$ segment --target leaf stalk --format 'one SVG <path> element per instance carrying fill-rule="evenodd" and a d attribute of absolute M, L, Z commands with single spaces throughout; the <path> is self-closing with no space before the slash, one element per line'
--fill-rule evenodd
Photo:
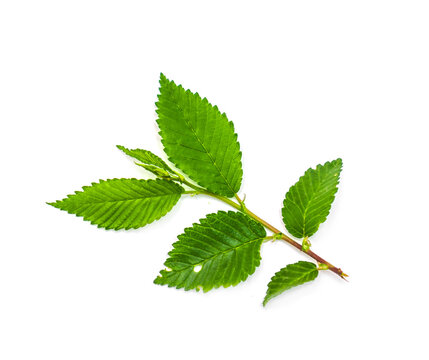
<path fill-rule="evenodd" d="M 239 203 L 239 204 L 226 197 L 219 195 L 213 193 L 205 189 L 199 187 L 191 183 L 184 178 L 181 182 L 195 190 L 187 193 L 192 193 L 196 195 L 203 194 L 217 199 L 246 214 L 269 230 L 274 233 L 273 239 L 277 239 L 279 238 L 315 260 L 319 263 L 325 265 L 326 268 L 344 279 L 349 276 L 343 272 L 340 268 L 336 267 L 315 253 L 310 249 L 304 250 L 302 245 L 288 236 L 284 234 L 266 221 L 261 218 L 251 211 L 245 206 L 243 201 L 239 198 L 236 193 L 235 197 Z"/>

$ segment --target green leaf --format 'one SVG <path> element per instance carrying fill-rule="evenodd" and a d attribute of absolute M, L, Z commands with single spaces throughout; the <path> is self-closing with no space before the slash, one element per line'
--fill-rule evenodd
<path fill-rule="evenodd" d="M 171 174 L 166 171 L 165 170 L 152 165 L 148 165 L 137 163 L 135 164 L 144 168 L 148 171 L 154 174 L 158 177 L 165 178 L 170 178 Z"/>
<path fill-rule="evenodd" d="M 263 302 L 264 307 L 268 301 L 284 292 L 285 291 L 293 287 L 309 282 L 313 280 L 318 276 L 318 272 L 317 267 L 314 263 L 304 261 L 300 261 L 293 264 L 288 265 L 283 268 L 272 277 L 270 283 L 269 281 L 267 292 Z"/>
<path fill-rule="evenodd" d="M 291 187 L 286 195 L 282 212 L 284 223 L 288 231 L 294 236 L 298 238 L 311 237 L 318 229 L 320 224 L 325 221 L 330 211 L 331 205 L 334 200 L 342 166 L 342 160 L 338 159 L 331 162 L 327 162 L 323 165 L 317 165 L 316 169 L 308 169 L 295 185 Z"/>
<path fill-rule="evenodd" d="M 208 215 L 198 223 L 189 228 L 185 229 L 184 234 L 178 236 L 179 241 L 173 244 L 174 249 L 169 253 L 170 257 L 166 260 L 165 265 L 168 269 L 160 271 L 160 275 L 155 279 L 154 283 L 171 287 L 182 288 L 186 290 L 202 288 L 205 293 L 213 288 L 235 286 L 240 282 L 246 280 L 249 275 L 253 274 L 256 268 L 260 263 L 260 249 L 262 242 L 266 235 L 265 229 L 261 225 L 242 213 L 218 211 L 220 212 Z"/>
<path fill-rule="evenodd" d="M 148 170 L 154 172 L 148 169 L 152 166 L 162 169 L 168 172 L 168 173 L 175 174 L 175 172 L 159 157 L 151 152 L 147 150 L 137 149 L 128 149 L 120 145 L 117 145 L 118 150 L 119 149 L 129 156 L 134 158 L 144 164 L 149 165 L 148 167 L 141 165 L 143 164 L 136 163 L 136 164 L 144 167 Z"/>
<path fill-rule="evenodd" d="M 159 99 L 157 103 L 158 123 L 163 144 L 170 161 L 189 176 L 193 180 L 203 187 L 214 193 L 232 198 L 240 189 L 242 177 L 241 152 L 234 129 L 233 123 L 228 120 L 225 114 L 220 112 L 216 106 L 212 106 L 206 98 L 202 99 L 197 93 L 193 93 L 174 83 L 161 74 Z"/>
<path fill-rule="evenodd" d="M 48 204 L 65 211 L 82 217 L 93 224 L 108 229 L 133 229 L 138 228 L 157 220 L 169 212 L 179 199 L 184 190 L 181 186 L 173 182 L 159 179 L 155 180 L 120 179 L 112 179 L 110 180 L 102 180 L 98 183 L 92 183 L 92 186 L 84 186 L 82 191 L 77 191 L 74 195 L 69 195 L 65 199 Z"/>

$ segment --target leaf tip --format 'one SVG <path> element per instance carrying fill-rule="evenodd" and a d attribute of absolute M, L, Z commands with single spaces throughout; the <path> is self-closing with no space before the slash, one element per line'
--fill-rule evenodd
<path fill-rule="evenodd" d="M 167 78 L 163 72 L 161 72 L 160 75 L 160 79 L 159 81 L 161 85 L 164 83 L 169 82 L 168 78 Z"/>
<path fill-rule="evenodd" d="M 63 200 L 58 200 L 54 202 L 46 202 L 46 204 L 58 209 L 62 210 L 61 204 Z"/>

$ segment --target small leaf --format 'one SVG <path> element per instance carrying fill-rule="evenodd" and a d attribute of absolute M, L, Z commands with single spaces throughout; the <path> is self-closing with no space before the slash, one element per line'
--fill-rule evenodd
<path fill-rule="evenodd" d="M 158 177 L 165 178 L 170 178 L 170 175 L 172 175 L 163 169 L 152 165 L 148 165 L 144 164 L 136 163 L 136 165 L 143 167 L 143 168 L 152 173 Z"/>
<path fill-rule="evenodd" d="M 264 307 L 268 301 L 284 292 L 285 291 L 291 288 L 305 283 L 314 280 L 318 276 L 318 272 L 317 267 L 314 263 L 302 261 L 292 264 L 288 265 L 283 268 L 272 277 L 270 283 L 269 281 L 267 292 L 263 302 Z"/>
<path fill-rule="evenodd" d="M 148 150 L 136 149 L 131 150 L 117 144 L 117 148 L 121 150 L 126 154 L 131 157 L 133 157 L 142 163 L 148 165 L 154 166 L 162 169 L 172 174 L 176 173 L 159 157 Z M 142 165 L 143 164 L 136 164 L 142 166 Z"/>
<path fill-rule="evenodd" d="M 286 195 L 282 212 L 284 223 L 288 231 L 294 236 L 298 238 L 311 237 L 318 229 L 320 224 L 325 221 L 330 211 L 331 205 L 334 200 L 342 166 L 342 160 L 338 159 L 331 162 L 327 162 L 323 165 L 317 165 L 316 169 L 308 169 L 295 185 L 291 187 Z"/>
<path fill-rule="evenodd" d="M 184 190 L 181 186 L 173 182 L 159 179 L 155 180 L 120 179 L 113 179 L 109 180 L 102 180 L 98 183 L 92 183 L 92 186 L 84 186 L 82 191 L 78 191 L 74 194 L 62 200 L 48 204 L 57 208 L 82 217 L 93 224 L 108 229 L 127 229 L 138 228 L 157 220 L 170 211 L 179 199 Z"/>
<path fill-rule="evenodd" d="M 157 103 L 158 123 L 165 151 L 169 157 L 169 160 L 201 186 L 216 194 L 232 197 L 240 190 L 242 175 L 241 155 L 240 148 L 234 129 L 233 123 L 228 120 L 225 114 L 220 112 L 216 106 L 212 106 L 206 98 L 202 99 L 197 93 L 193 93 L 174 83 L 161 74 L 159 99 Z"/>
<path fill-rule="evenodd" d="M 266 235 L 265 229 L 258 223 L 241 213 L 220 211 L 217 213 L 208 215 L 198 223 L 189 228 L 185 229 L 184 234 L 178 236 L 179 241 L 173 244 L 174 249 L 169 253 L 170 257 L 166 260 L 165 265 L 170 270 L 161 270 L 160 275 L 155 279 L 154 283 L 171 287 L 182 288 L 186 290 L 202 288 L 205 293 L 213 288 L 235 286 L 240 282 L 246 280 L 249 275 L 253 274 L 256 268 L 260 263 L 260 249 L 262 242 Z"/>

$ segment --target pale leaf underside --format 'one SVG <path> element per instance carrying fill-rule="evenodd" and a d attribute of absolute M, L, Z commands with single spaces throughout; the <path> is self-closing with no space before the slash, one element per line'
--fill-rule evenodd
<path fill-rule="evenodd" d="M 220 112 L 217 107 L 210 104 L 206 98 L 202 99 L 197 93 L 193 93 L 174 83 L 161 74 L 159 100 L 157 104 L 158 123 L 165 151 L 169 157 L 169 160 L 201 186 L 217 194 L 229 197 L 233 197 L 240 189 L 242 177 L 241 152 L 234 129 L 233 123 L 228 120 L 225 114 Z"/>
<path fill-rule="evenodd" d="M 266 235 L 265 229 L 258 223 L 241 213 L 221 211 L 217 213 L 208 215 L 198 223 L 189 228 L 185 229 L 184 234 L 178 236 L 179 241 L 173 244 L 173 249 L 169 254 L 169 258 L 165 261 L 166 270 L 162 270 L 154 282 L 161 285 L 166 285 L 187 290 L 194 289 L 208 291 L 214 288 L 233 286 L 244 280 L 255 271 L 256 267 L 260 265 L 260 249 L 262 242 Z"/>
<path fill-rule="evenodd" d="M 148 170 L 152 172 L 153 167 L 159 168 L 164 170 L 168 173 L 174 174 L 174 171 L 159 157 L 151 152 L 147 150 L 137 149 L 128 149 L 120 145 L 117 145 L 118 150 L 119 149 L 129 156 L 134 158 L 143 164 L 137 164 L 142 166 Z"/>

